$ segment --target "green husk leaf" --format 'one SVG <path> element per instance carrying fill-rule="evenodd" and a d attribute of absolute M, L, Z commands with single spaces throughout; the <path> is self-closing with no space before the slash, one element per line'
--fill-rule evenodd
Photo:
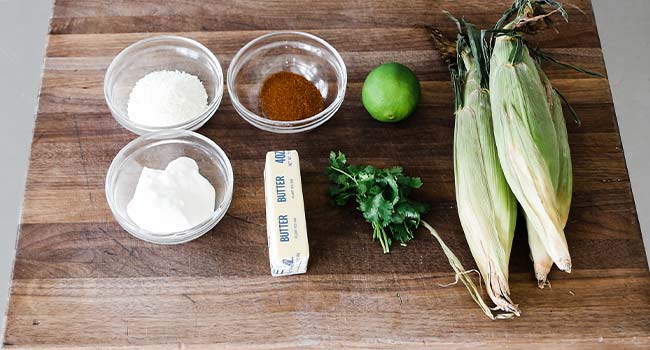
<path fill-rule="evenodd" d="M 534 49 L 533 54 L 541 59 L 551 62 L 563 67 L 570 69 L 592 76 L 596 77 L 605 78 L 605 76 L 597 72 L 587 69 L 583 68 L 564 62 L 558 60 L 538 49 Z"/>
<path fill-rule="evenodd" d="M 558 89 L 554 88 L 553 87 L 554 90 L 567 107 L 573 118 L 575 123 L 579 126 L 581 126 L 581 121 L 575 110 L 565 97 Z"/>

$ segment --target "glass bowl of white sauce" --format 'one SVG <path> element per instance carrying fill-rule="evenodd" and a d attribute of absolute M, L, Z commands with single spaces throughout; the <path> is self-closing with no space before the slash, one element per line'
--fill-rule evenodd
<path fill-rule="evenodd" d="M 104 80 L 104 96 L 110 111 L 115 120 L 125 128 L 140 135 L 150 132 L 164 130 L 196 130 L 205 124 L 212 116 L 222 101 L 224 80 L 222 68 L 216 56 L 207 48 L 197 41 L 180 36 L 162 35 L 148 38 L 135 42 L 123 50 L 113 59 L 106 72 Z"/>
<path fill-rule="evenodd" d="M 233 192 L 233 172 L 230 161 L 222 149 L 210 139 L 195 132 L 184 130 L 167 130 L 149 133 L 130 142 L 115 157 L 108 170 L 105 183 L 105 192 L 109 206 L 117 222 L 128 232 L 139 239 L 158 244 L 180 244 L 197 238 L 209 231 L 223 218 L 231 203 Z"/>

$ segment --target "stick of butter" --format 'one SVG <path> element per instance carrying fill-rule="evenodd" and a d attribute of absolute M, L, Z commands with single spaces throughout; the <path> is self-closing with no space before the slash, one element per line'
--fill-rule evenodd
<path fill-rule="evenodd" d="M 309 256 L 309 251 L 302 189 L 298 153 L 294 150 L 289 151 L 273 151 L 267 153 L 264 175 L 265 183 L 265 194 L 267 225 L 267 234 L 271 272 L 272 276 L 279 276 L 306 273 Z"/>

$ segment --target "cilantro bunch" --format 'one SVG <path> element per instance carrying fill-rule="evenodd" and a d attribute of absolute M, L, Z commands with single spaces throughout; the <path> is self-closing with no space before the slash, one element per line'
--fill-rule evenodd
<path fill-rule="evenodd" d="M 346 205 L 353 198 L 358 204 L 357 209 L 361 212 L 366 221 L 373 226 L 373 240 L 377 239 L 381 243 L 384 253 L 388 253 L 393 242 L 397 241 L 400 245 L 405 246 L 407 242 L 414 238 L 414 231 L 419 226 L 422 215 L 427 213 L 430 208 L 427 204 L 415 201 L 408 198 L 413 189 L 421 188 L 422 184 L 421 178 L 404 176 L 402 167 L 393 167 L 382 169 L 367 165 L 348 165 L 345 155 L 340 152 L 331 152 L 329 157 L 330 165 L 325 171 L 332 185 L 329 192 L 336 204 L 340 206 Z"/>

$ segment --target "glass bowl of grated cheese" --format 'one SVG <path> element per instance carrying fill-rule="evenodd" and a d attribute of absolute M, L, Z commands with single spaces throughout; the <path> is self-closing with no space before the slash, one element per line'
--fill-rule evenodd
<path fill-rule="evenodd" d="M 127 144 L 115 157 L 108 170 L 105 182 L 105 193 L 110 208 L 117 222 L 128 232 L 139 239 L 158 244 L 180 244 L 197 238 L 209 231 L 224 217 L 231 203 L 233 192 L 233 171 L 228 157 L 218 145 L 203 135 L 188 130 L 168 130 L 149 133 L 139 137 Z M 177 169 L 175 174 L 166 174 L 175 163 L 191 164 L 195 169 Z M 159 181 L 153 180 L 150 175 L 159 176 Z M 201 217 L 197 217 L 196 210 L 203 212 Z M 209 195 L 201 194 L 210 191 Z"/>
<path fill-rule="evenodd" d="M 196 41 L 185 37 L 164 35 L 147 38 L 133 43 L 118 54 L 108 67 L 104 81 L 104 95 L 110 111 L 117 122 L 127 129 L 140 135 L 150 132 L 164 130 L 196 130 L 205 124 L 217 110 L 222 99 L 224 78 L 222 69 L 217 58 L 208 48 Z"/>

